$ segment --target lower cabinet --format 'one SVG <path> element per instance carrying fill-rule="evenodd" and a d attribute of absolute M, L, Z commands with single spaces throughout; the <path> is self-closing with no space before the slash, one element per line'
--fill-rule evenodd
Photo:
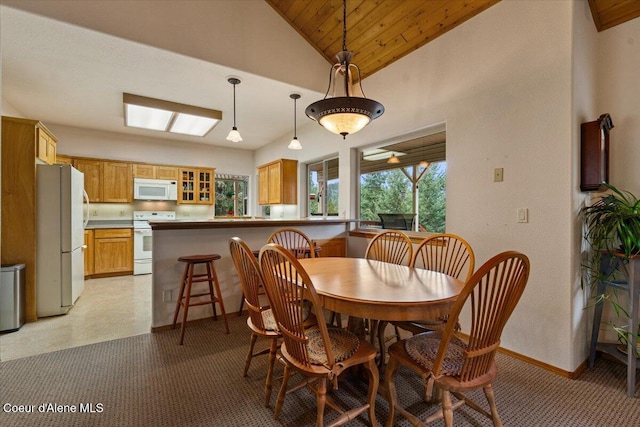
<path fill-rule="evenodd" d="M 345 238 L 333 238 L 326 240 L 314 240 L 314 245 L 322 247 L 317 256 L 324 257 L 346 257 L 347 251 L 347 243 Z"/>
<path fill-rule="evenodd" d="M 93 241 L 93 271 L 92 276 L 127 275 L 133 273 L 133 230 L 128 228 L 126 229 L 95 229 Z M 89 256 L 85 256 L 85 263 L 90 262 L 88 260 Z M 90 266 L 85 265 L 85 270 L 90 270 Z"/>

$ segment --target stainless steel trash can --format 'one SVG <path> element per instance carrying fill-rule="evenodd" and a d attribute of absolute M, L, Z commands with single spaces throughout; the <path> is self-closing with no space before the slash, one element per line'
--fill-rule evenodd
<path fill-rule="evenodd" d="M 10 332 L 17 331 L 24 324 L 25 320 L 24 306 L 25 302 L 25 264 L 16 264 L 14 265 L 2 265 L 0 276 L 0 332 Z"/>

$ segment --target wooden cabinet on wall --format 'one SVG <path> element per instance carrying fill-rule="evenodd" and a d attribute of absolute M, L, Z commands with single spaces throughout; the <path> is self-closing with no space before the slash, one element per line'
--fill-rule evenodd
<path fill-rule="evenodd" d="M 258 167 L 259 182 L 258 199 L 260 205 L 285 204 L 297 204 L 297 160 L 284 159 L 280 159 Z"/>
<path fill-rule="evenodd" d="M 94 262 L 93 275 L 108 275 L 129 274 L 133 273 L 133 229 L 96 229 L 94 231 L 93 254 Z"/>
<path fill-rule="evenodd" d="M 68 165 L 73 165 L 73 158 L 69 156 L 56 154 L 56 157 L 55 164 Z"/>
<path fill-rule="evenodd" d="M 84 272 L 85 278 L 90 276 L 94 274 L 94 229 L 84 230 L 84 246 L 85 244 L 84 253 Z"/>
<path fill-rule="evenodd" d="M 211 205 L 214 201 L 213 193 L 214 183 L 214 169 L 202 168 L 179 168 L 179 177 L 180 175 L 177 204 L 200 204 Z"/>
<path fill-rule="evenodd" d="M 55 148 L 52 152 L 51 144 L 57 141 L 51 132 L 39 121 L 8 117 L 2 117 L 1 172 L 2 191 L 1 198 L 1 225 L 0 248 L 2 264 L 25 264 L 25 284 L 24 307 L 25 318 L 28 322 L 37 320 L 36 301 L 36 263 L 37 259 L 36 212 L 36 167 L 37 163 L 52 163 L 55 159 Z"/>
<path fill-rule="evenodd" d="M 109 203 L 133 203 L 133 186 L 132 169 L 131 164 L 127 162 L 103 161 L 102 166 L 101 185 L 102 183 L 102 202 Z"/>
<path fill-rule="evenodd" d="M 178 181 L 179 177 L 179 172 L 178 168 L 174 166 L 170 166 L 146 164 L 136 164 L 132 164 L 133 174 L 133 178 L 159 179 L 174 180 Z"/>
<path fill-rule="evenodd" d="M 130 163 L 118 161 L 106 161 L 95 159 L 74 158 L 73 164 L 75 168 L 84 173 L 85 190 L 87 193 L 91 202 L 104 203 L 133 203 L 133 188 L 132 167 Z"/>

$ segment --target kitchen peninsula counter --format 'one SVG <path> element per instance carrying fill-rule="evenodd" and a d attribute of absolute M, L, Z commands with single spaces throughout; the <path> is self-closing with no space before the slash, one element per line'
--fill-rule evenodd
<path fill-rule="evenodd" d="M 228 315 L 235 315 L 239 309 L 242 296 L 241 287 L 229 251 L 228 243 L 230 238 L 236 236 L 241 238 L 252 250 L 259 250 L 266 242 L 268 237 L 277 229 L 287 227 L 299 229 L 322 247 L 321 256 L 345 256 L 347 249 L 347 240 L 349 232 L 357 222 L 356 220 L 333 217 L 329 218 L 291 219 L 241 218 L 229 218 L 198 220 L 150 221 L 153 234 L 152 243 L 152 330 L 163 329 L 171 325 L 184 267 L 184 263 L 177 261 L 180 256 L 203 254 L 219 254 L 222 258 L 214 262 L 219 280 L 225 309 Z M 212 316 L 211 305 L 193 306 L 189 310 L 189 321 Z M 220 330 L 222 334 L 224 327 L 220 319 Z"/>

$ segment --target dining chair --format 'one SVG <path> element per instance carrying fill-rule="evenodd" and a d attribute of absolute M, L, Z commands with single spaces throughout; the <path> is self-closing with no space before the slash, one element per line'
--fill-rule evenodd
<path fill-rule="evenodd" d="M 275 243 L 283 247 L 293 253 L 295 257 L 299 259 L 304 258 L 316 258 L 315 246 L 311 239 L 306 234 L 299 230 L 294 228 L 282 228 L 274 231 L 267 239 L 267 243 Z"/>
<path fill-rule="evenodd" d="M 447 233 L 438 233 L 425 238 L 416 249 L 409 265 L 414 268 L 421 268 L 446 274 L 466 282 L 470 279 L 475 267 L 475 256 L 472 248 L 468 242 L 458 235 Z M 396 327 L 416 334 L 432 330 L 438 330 L 443 329 L 447 319 L 446 315 L 442 317 L 417 321 L 395 321 L 391 323 Z M 385 330 L 388 322 L 380 322 L 378 328 L 378 338 L 381 354 L 385 354 Z M 459 322 L 456 326 L 456 330 L 460 330 Z"/>
<path fill-rule="evenodd" d="M 365 252 L 365 259 L 369 259 L 401 265 L 409 265 L 413 255 L 413 246 L 411 241 L 407 235 L 401 231 L 391 230 L 387 230 L 379 233 L 370 241 Z M 365 324 L 368 329 L 371 343 L 374 344 L 376 335 L 380 338 L 381 333 L 384 342 L 384 328 L 380 334 L 382 323 L 386 329 L 387 322 L 380 322 L 375 319 L 366 319 Z M 385 356 L 384 347 L 384 343 L 380 343 L 380 366 L 384 365 Z M 400 334 L 397 328 L 395 330 L 397 340 L 400 340 Z"/>
<path fill-rule="evenodd" d="M 306 385 L 316 394 L 317 407 L 316 426 L 323 426 L 325 405 L 329 406 L 342 414 L 331 425 L 342 425 L 367 410 L 371 426 L 376 426 L 375 402 L 379 381 L 379 374 L 375 361 L 376 351 L 370 344 L 345 329 L 330 327 L 325 323 L 319 297 L 311 280 L 299 261 L 285 248 L 276 244 L 267 244 L 260 250 L 259 261 L 266 289 L 277 325 L 282 334 L 283 342 L 280 350 L 285 367 L 282 383 L 278 396 L 274 415 L 277 420 L 282 409 L 288 381 L 292 371 L 300 372 L 308 380 L 289 391 L 294 391 Z M 355 366 L 362 366 L 367 373 L 369 385 L 366 404 L 344 411 L 327 394 L 327 382 L 333 382 L 336 386 L 338 377 L 346 370 Z M 305 300 L 310 302 L 314 311 L 318 317 L 317 326 L 310 328 L 306 328 L 303 321 Z"/>
<path fill-rule="evenodd" d="M 493 421 L 494 426 L 502 426 L 495 402 L 492 383 L 497 373 L 495 354 L 500 344 L 501 333 L 523 292 L 529 276 L 530 264 L 526 255 L 513 251 L 507 251 L 495 256 L 482 265 L 469 280 L 456 300 L 443 330 L 426 332 L 395 343 L 389 347 L 390 358 L 385 375 L 385 383 L 389 405 L 389 416 L 385 425 L 389 427 L 393 426 L 396 410 L 405 417 L 415 426 L 423 426 L 435 420 L 443 418 L 446 426 L 453 426 L 453 410 L 465 404 Z M 427 398 L 431 399 L 436 386 L 442 393 L 442 410 L 422 420 L 399 405 L 394 380 L 395 374 L 401 365 L 420 375 L 425 386 Z M 465 304 L 470 312 L 471 326 L 467 340 L 462 340 L 454 329 Z M 490 407 L 488 411 L 464 394 L 481 388 Z M 458 400 L 453 404 L 451 394 Z"/>
<path fill-rule="evenodd" d="M 400 231 L 392 230 L 385 230 L 374 236 L 369 243 L 366 250 L 364 258 L 392 263 L 400 265 L 409 265 L 412 258 L 413 252 L 412 242 L 406 234 Z"/>
<path fill-rule="evenodd" d="M 244 297 L 249 313 L 247 320 L 247 326 L 251 332 L 249 349 L 246 357 L 243 374 L 246 378 L 253 357 L 265 354 L 269 354 L 268 370 L 265 385 L 265 406 L 269 407 L 271 393 L 274 364 L 281 335 L 276 326 L 271 309 L 260 300 L 260 296 L 264 295 L 262 291 L 263 283 L 261 270 L 256 259 L 248 245 L 238 237 L 232 237 L 229 241 L 229 248 L 241 285 Z M 259 337 L 270 339 L 270 348 L 254 353 L 255 343 Z"/>

